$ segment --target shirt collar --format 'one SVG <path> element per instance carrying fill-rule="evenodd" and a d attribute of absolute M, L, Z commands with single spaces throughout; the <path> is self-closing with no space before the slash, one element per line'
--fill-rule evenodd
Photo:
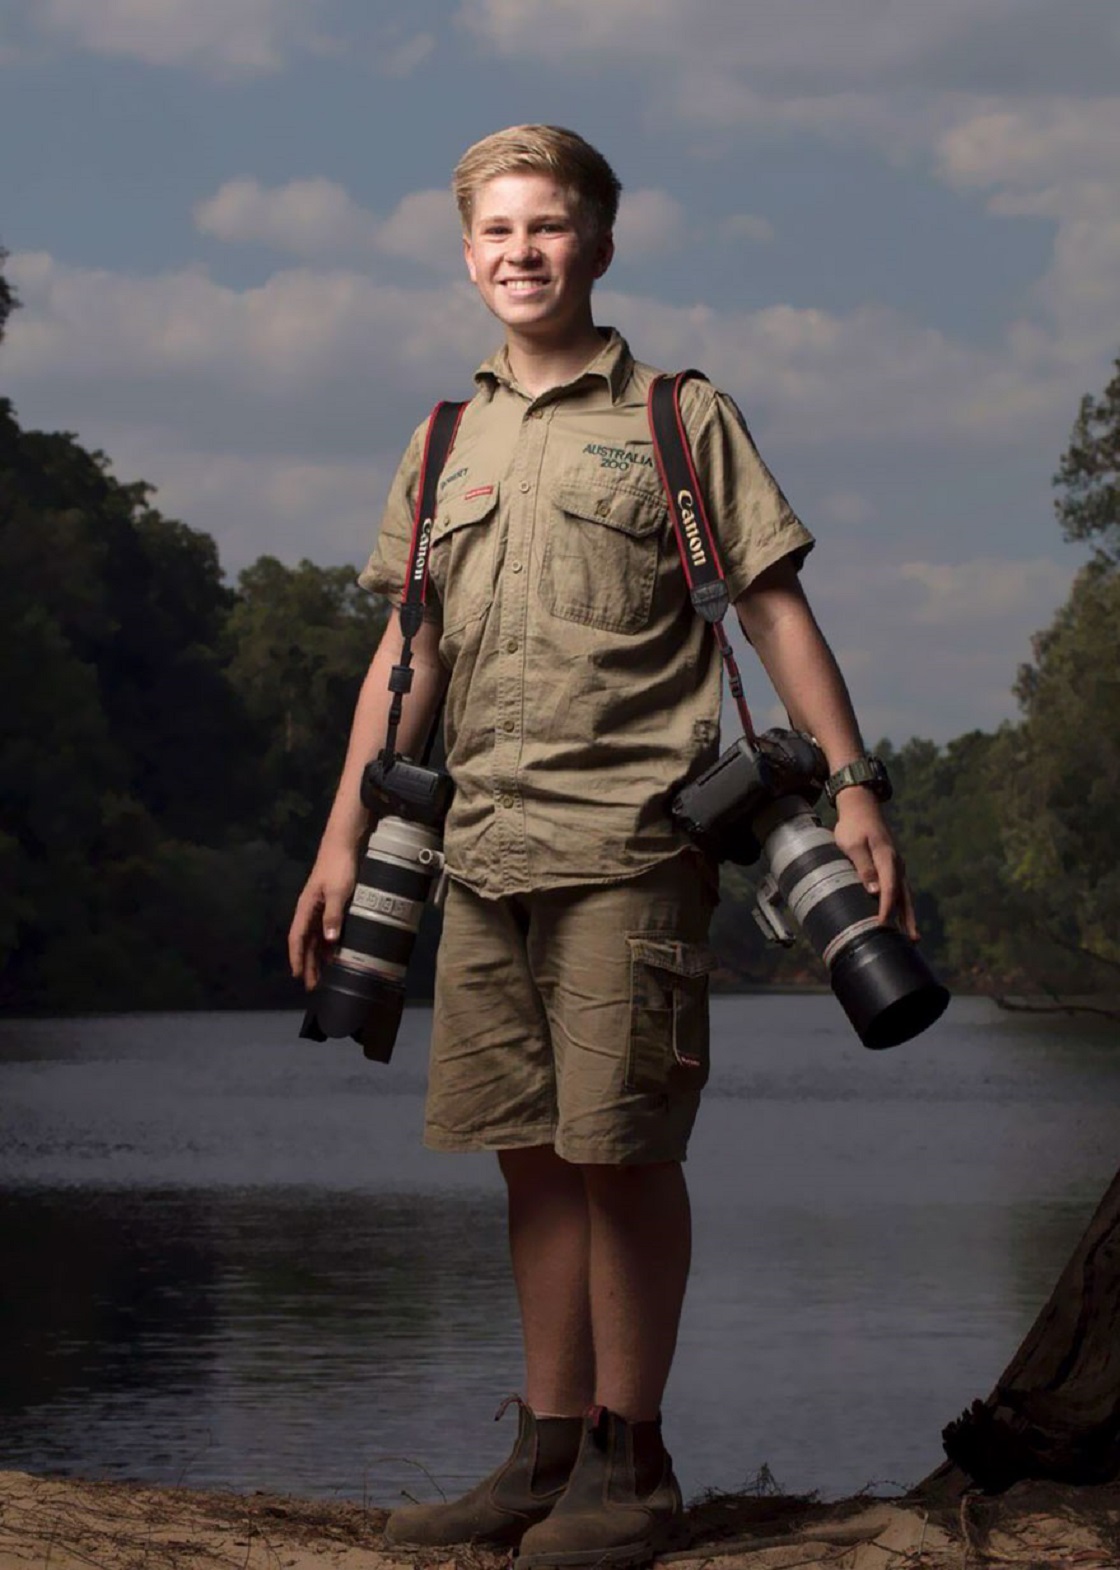
<path fill-rule="evenodd" d="M 630 380 L 634 362 L 626 341 L 613 326 L 599 329 L 604 341 L 600 351 L 571 382 L 550 390 L 551 395 L 576 388 L 590 378 L 606 381 L 613 403 L 618 401 Z M 485 388 L 491 397 L 497 384 L 520 391 L 509 367 L 507 347 L 503 345 L 493 356 L 482 364 L 475 373 L 474 379 L 480 388 Z"/>

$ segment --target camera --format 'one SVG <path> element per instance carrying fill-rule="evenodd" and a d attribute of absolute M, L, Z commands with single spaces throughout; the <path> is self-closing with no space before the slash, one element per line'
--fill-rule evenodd
<path fill-rule="evenodd" d="M 754 914 L 767 939 L 789 946 L 795 938 L 791 917 L 828 969 L 830 985 L 863 1044 L 875 1050 L 899 1044 L 921 1033 L 944 1012 L 950 996 L 903 933 L 878 921 L 878 901 L 866 892 L 854 867 L 813 809 L 829 773 L 819 746 L 805 733 L 775 728 L 752 741 L 741 737 L 699 778 L 676 793 L 670 813 L 700 847 L 715 858 L 748 865 L 762 859 L 766 867 Z"/>
<path fill-rule="evenodd" d="M 367 1059 L 390 1061 L 404 1006 L 406 973 L 426 903 L 441 903 L 445 885 L 442 829 L 453 793 L 453 782 L 445 770 L 414 763 L 406 755 L 382 755 L 366 766 L 361 787 L 362 804 L 379 816 L 366 847 L 333 958 L 325 968 L 307 1008 L 299 1036 L 320 1042 L 330 1038 L 350 1037 L 361 1045 Z"/>

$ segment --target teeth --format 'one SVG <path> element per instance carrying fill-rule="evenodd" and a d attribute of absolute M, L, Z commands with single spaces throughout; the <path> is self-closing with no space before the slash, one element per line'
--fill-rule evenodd
<path fill-rule="evenodd" d="M 515 291 L 520 291 L 529 290 L 540 286 L 543 280 L 535 279 L 518 279 L 514 280 L 505 280 L 506 287 Z"/>

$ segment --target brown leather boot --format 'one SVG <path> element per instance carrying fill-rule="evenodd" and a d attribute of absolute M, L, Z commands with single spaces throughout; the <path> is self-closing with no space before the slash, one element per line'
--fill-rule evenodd
<path fill-rule="evenodd" d="M 645 1563 L 664 1547 L 682 1510 L 681 1492 L 673 1474 L 671 1459 L 662 1442 L 660 1420 L 631 1423 L 600 1406 L 587 1413 L 581 1447 L 566 1490 L 547 1518 L 524 1534 L 516 1562 L 516 1570 L 593 1565 L 630 1566 Z"/>
<path fill-rule="evenodd" d="M 507 1461 L 463 1496 L 450 1502 L 404 1506 L 390 1513 L 383 1537 L 388 1546 L 422 1547 L 474 1543 L 515 1546 L 529 1527 L 545 1518 L 562 1494 L 578 1452 L 584 1425 L 582 1417 L 538 1417 L 517 1397 L 510 1397 L 498 1408 L 497 1419 L 513 1401 L 519 1408 L 519 1430 L 513 1450 Z"/>

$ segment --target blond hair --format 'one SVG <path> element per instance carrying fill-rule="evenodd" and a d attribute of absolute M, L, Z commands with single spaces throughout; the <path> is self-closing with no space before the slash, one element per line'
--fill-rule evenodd
<path fill-rule="evenodd" d="M 622 186 L 604 156 L 576 133 L 558 126 L 527 124 L 512 127 L 493 133 L 472 145 L 461 157 L 454 172 L 452 187 L 465 233 L 469 233 L 475 196 L 482 185 L 496 177 L 516 173 L 548 173 L 574 197 L 584 217 L 589 220 L 597 234 L 607 233 L 614 227 Z"/>

